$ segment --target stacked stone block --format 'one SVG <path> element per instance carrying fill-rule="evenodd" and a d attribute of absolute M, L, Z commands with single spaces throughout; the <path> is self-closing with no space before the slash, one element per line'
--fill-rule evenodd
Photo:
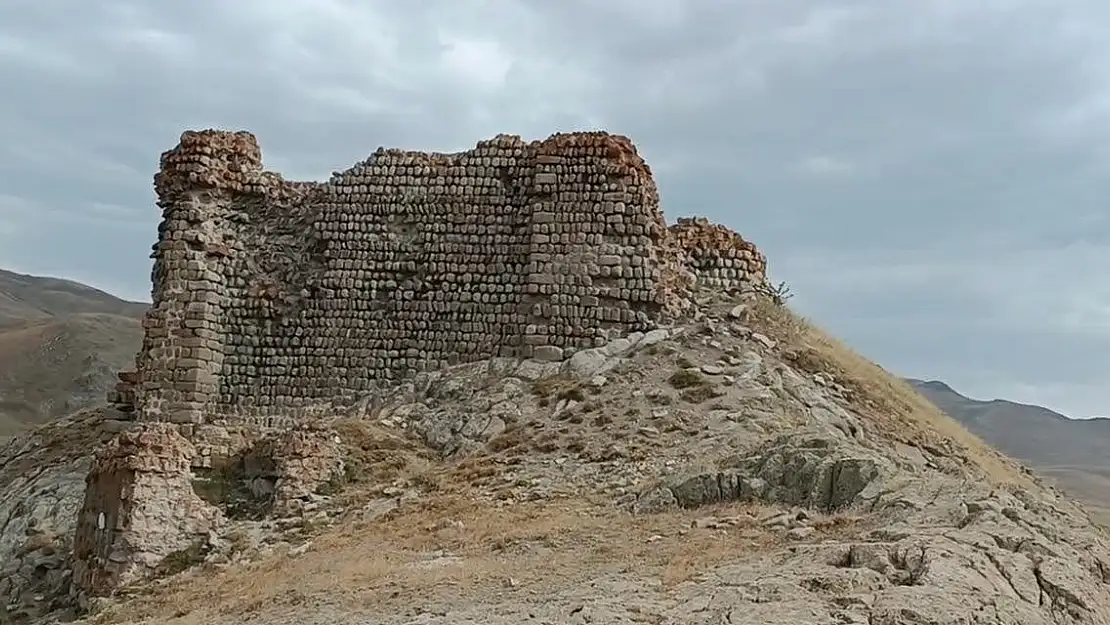
<path fill-rule="evenodd" d="M 117 372 L 118 381 L 114 388 L 108 392 L 107 400 L 110 405 L 120 411 L 129 414 L 134 412 L 135 408 L 135 394 L 136 386 L 139 382 L 138 372 L 134 371 Z"/>
<path fill-rule="evenodd" d="M 721 225 L 711 223 L 704 218 L 680 218 L 676 224 L 669 227 L 669 242 L 679 250 L 684 264 L 693 274 L 698 286 L 728 291 L 754 285 L 762 285 L 766 278 L 766 258 L 754 245 L 735 232 Z"/>
<path fill-rule="evenodd" d="M 209 532 L 222 522 L 221 512 L 198 499 L 192 488 L 190 466 L 195 450 L 173 424 L 153 423 L 121 434 L 98 452 L 88 475 L 84 503 L 79 514 L 73 552 L 73 573 L 74 589 L 79 600 L 106 595 L 122 585 L 151 576 L 172 552 L 206 540 Z"/>
<path fill-rule="evenodd" d="M 165 153 L 155 184 L 164 217 L 154 255 L 154 305 L 145 322 L 146 336 L 138 361 L 133 400 L 141 419 L 194 423 L 235 421 L 285 427 L 311 418 L 331 404 L 352 402 L 376 385 L 453 364 L 503 355 L 557 360 L 621 334 L 653 327 L 663 315 L 680 309 L 689 280 L 724 286 L 744 280 L 762 281 L 763 259 L 754 248 L 726 229 L 699 224 L 665 227 L 651 173 L 628 138 L 601 132 L 562 134 L 530 143 L 502 134 L 460 154 L 433 154 L 380 149 L 364 161 L 320 184 L 292 183 L 262 169 L 260 151 L 252 134 L 209 131 L 183 133 L 179 146 Z"/>

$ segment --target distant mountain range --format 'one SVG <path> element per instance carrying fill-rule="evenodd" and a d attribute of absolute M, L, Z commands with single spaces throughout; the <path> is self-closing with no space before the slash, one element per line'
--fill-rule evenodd
<path fill-rule="evenodd" d="M 1072 419 L 1043 407 L 996 399 L 987 401 L 971 399 L 959 393 L 943 382 L 907 379 L 918 391 L 949 416 L 959 421 L 972 432 L 1004 453 L 1027 464 L 1041 475 L 1054 481 L 1063 489 L 1099 509 L 1100 516 L 1110 519 L 1110 418 Z"/>
<path fill-rule="evenodd" d="M 94 288 L 68 280 L 31 276 L 0 270 L 0 438 L 82 408 L 103 403 L 106 392 L 115 385 L 117 371 L 131 366 L 141 343 L 141 318 L 148 304 L 126 301 Z"/>

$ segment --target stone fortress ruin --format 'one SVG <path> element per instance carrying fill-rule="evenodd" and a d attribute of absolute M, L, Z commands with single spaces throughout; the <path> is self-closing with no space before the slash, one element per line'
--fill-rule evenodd
<path fill-rule="evenodd" d="M 197 485 L 232 467 L 275 505 L 293 504 L 344 470 L 335 435 L 322 425 L 324 418 L 353 413 L 358 402 L 421 372 L 498 357 L 556 362 L 638 331 L 649 330 L 692 311 L 694 286 L 728 290 L 765 288 L 765 257 L 738 234 L 698 218 L 665 225 L 652 173 L 628 138 L 601 132 L 562 134 L 531 143 L 503 134 L 456 155 L 381 150 L 324 183 L 289 182 L 263 169 L 259 145 L 249 132 L 185 131 L 178 146 L 164 154 L 154 183 L 163 216 L 153 254 L 153 304 L 144 320 L 144 338 L 134 371 L 124 372 L 108 400 L 137 424 L 99 452 L 89 475 L 74 544 L 73 589 L 80 603 L 156 573 L 178 554 L 198 548 L 225 519 L 222 509 L 202 497 Z"/>
<path fill-rule="evenodd" d="M 532 143 L 501 135 L 459 155 L 382 151 L 322 184 L 291 183 L 262 170 L 258 145 L 248 133 L 186 132 L 154 180 L 164 217 L 154 249 L 153 300 L 135 370 L 123 373 L 112 403 L 37 430 L 6 451 L 16 477 L 0 571 L 0 622 L 55 622 L 107 609 L 80 622 L 344 621 L 484 622 L 507 612 L 502 620 L 699 622 L 744 619 L 748 622 L 1110 623 L 1110 550 L 1086 512 L 934 411 L 881 369 L 779 310 L 784 293 L 765 284 L 765 258 L 730 230 L 696 219 L 665 224 L 650 171 L 627 138 L 600 133 L 558 135 Z M 73 477 L 86 473 L 79 507 Z"/>
<path fill-rule="evenodd" d="M 432 154 L 383 149 L 324 183 L 291 182 L 263 169 L 259 144 L 249 132 L 185 131 L 178 146 L 163 154 L 155 185 L 163 218 L 154 250 L 153 305 L 144 322 L 145 338 L 134 372 L 124 373 L 111 401 L 145 421 L 291 425 L 358 398 L 375 387 L 427 370 L 499 356 L 559 360 L 628 332 L 649 329 L 688 306 L 687 291 L 694 282 L 725 288 L 765 284 L 765 257 L 738 234 L 700 219 L 665 226 L 652 173 L 628 138 L 601 132 L 559 134 L 531 143 L 503 134 L 459 154 Z"/>

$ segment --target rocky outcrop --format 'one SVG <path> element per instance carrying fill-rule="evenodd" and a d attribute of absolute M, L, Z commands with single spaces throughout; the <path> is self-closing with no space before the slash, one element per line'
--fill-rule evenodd
<path fill-rule="evenodd" d="M 797 432 L 772 440 L 754 454 L 723 470 L 683 478 L 644 494 L 636 508 L 638 512 L 657 512 L 672 506 L 691 508 L 713 504 L 740 501 L 755 501 L 800 507 L 824 513 L 833 513 L 849 507 L 872 504 L 882 492 L 882 477 L 895 471 L 890 462 L 879 455 L 846 441 L 812 432 Z"/>
<path fill-rule="evenodd" d="M 13 478 L 12 495 L 0 494 L 0 556 L 0 593 L 20 616 L 36 616 L 69 605 L 118 607 L 111 620 L 222 622 L 440 623 L 593 622 L 629 623 L 1110 624 L 1110 557 L 1105 534 L 1079 509 L 950 423 L 881 371 L 810 327 L 766 294 L 763 255 L 737 234 L 697 218 L 666 227 L 649 170 L 627 138 L 601 133 L 558 135 L 538 143 L 502 135 L 460 155 L 433 155 L 383 150 L 324 184 L 289 183 L 262 169 L 259 146 L 248 133 L 184 133 L 179 147 L 164 154 L 156 185 L 164 218 L 155 252 L 154 300 L 136 373 L 123 375 L 113 400 L 125 410 L 19 440 L 0 452 L 0 476 Z M 57 445 L 68 432 L 83 432 L 85 445 Z M 155 583 L 159 593 L 133 593 Z"/>
<path fill-rule="evenodd" d="M 6 611 L 12 619 L 29 618 L 64 608 L 71 581 L 71 554 L 78 512 L 84 497 L 86 477 L 91 465 L 93 452 L 98 446 L 106 444 L 120 432 L 131 427 L 124 414 L 108 409 L 82 411 L 45 425 L 0 445 L 0 514 L 0 613 Z"/>
<path fill-rule="evenodd" d="M 561 361 L 493 359 L 420 375 L 364 401 L 348 418 L 396 433 L 390 448 L 407 439 L 428 447 L 463 475 L 489 460 L 496 467 L 451 488 L 483 502 L 490 514 L 473 531 L 490 532 L 500 517 L 529 502 L 548 502 L 552 515 L 582 496 L 600 502 L 588 514 L 606 516 L 621 539 L 680 544 L 707 533 L 719 533 L 718 550 L 736 544 L 727 561 L 707 564 L 697 575 L 663 592 L 649 563 L 598 569 L 584 541 L 579 569 L 551 566 L 529 592 L 547 598 L 539 608 L 502 588 L 471 587 L 463 601 L 438 587 L 412 586 L 409 604 L 451 615 L 451 622 L 511 622 L 528 617 L 572 620 L 582 613 L 621 624 L 649 612 L 671 622 L 868 623 L 1110 623 L 1110 556 L 1104 534 L 1076 507 L 1035 481 L 995 482 L 952 440 L 945 446 L 900 442 L 901 434 L 878 425 L 832 369 L 812 374 L 786 358 L 790 337 L 763 335 L 729 314 L 704 310 L 701 322 L 624 337 Z M 320 508 L 345 481 L 392 462 L 372 450 L 361 465 L 352 462 L 350 440 L 338 442 L 339 424 L 248 435 L 214 425 L 188 429 L 196 443 L 186 444 L 178 426 L 141 425 L 107 446 L 90 473 L 90 493 L 122 493 L 130 482 L 148 503 L 124 509 L 132 525 L 115 521 L 118 555 L 130 548 L 132 565 L 89 557 L 97 547 L 98 504 L 86 503 L 81 519 L 94 533 L 78 539 L 74 571 L 87 600 L 113 593 L 124 578 L 139 586 L 183 568 L 233 565 L 243 551 L 286 524 L 284 517 L 377 519 L 413 508 L 434 511 L 442 492 L 406 479 L 378 482 L 374 497 L 333 515 Z M 338 622 L 411 622 L 387 602 L 369 613 L 315 604 L 313 614 Z M 68 570 L 64 544 L 55 570 L 24 589 L 24 613 L 31 615 L 36 591 L 48 611 Z M 201 495 L 206 481 L 230 478 L 243 497 L 257 497 L 261 516 L 239 514 L 239 503 Z M 693 519 L 686 527 L 637 538 L 636 527 L 678 514 Z M 279 625 L 308 618 L 298 606 L 262 610 L 260 617 Z M 462 521 L 421 516 L 405 532 L 440 532 Z M 127 527 L 151 529 L 142 520 L 158 519 L 172 531 L 140 533 L 123 541 Z M 328 568 L 353 566 L 336 545 L 324 558 Z M 304 556 L 306 545 L 288 547 L 290 563 Z M 439 555 L 470 567 L 465 553 Z M 46 503 L 47 493 L 27 491 L 29 498 Z M 576 549 L 574 541 L 555 542 L 559 550 Z M 760 536 L 758 545 L 737 542 L 746 536 Z M 280 558 L 266 564 L 283 576 Z M 546 530 L 521 528 L 524 537 Z"/>

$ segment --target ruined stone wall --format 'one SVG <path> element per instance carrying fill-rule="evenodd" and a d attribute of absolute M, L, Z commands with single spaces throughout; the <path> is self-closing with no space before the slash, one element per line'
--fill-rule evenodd
<path fill-rule="evenodd" d="M 107 595 L 120 586 L 153 575 L 164 563 L 165 558 L 176 551 L 204 541 L 210 531 L 222 521 L 221 513 L 198 498 L 192 489 L 190 464 L 196 450 L 174 425 L 155 423 L 138 430 L 124 432 L 99 451 L 88 476 L 84 503 L 79 514 L 73 552 L 73 588 L 79 599 Z"/>
<path fill-rule="evenodd" d="M 666 228 L 650 171 L 627 138 L 605 133 L 562 134 L 531 143 L 503 134 L 456 155 L 381 150 L 322 184 L 288 182 L 262 168 L 260 148 L 249 132 L 184 132 L 178 146 L 163 154 L 155 185 L 163 217 L 154 251 L 153 305 L 144 322 L 145 336 L 135 375 L 122 379 L 116 400 L 132 399 L 141 419 L 193 423 L 234 421 L 282 426 L 311 417 L 330 403 L 351 403 L 375 385 L 448 365 L 500 355 L 557 360 L 618 335 L 653 327 L 666 313 L 678 311 L 693 279 L 725 285 L 763 282 L 765 262 L 759 252 L 730 231 L 696 221 Z"/>
<path fill-rule="evenodd" d="M 714 224 L 703 218 L 680 218 L 677 223 L 668 228 L 668 245 L 674 248 L 682 264 L 693 273 L 697 283 L 701 286 L 725 290 L 739 289 L 751 284 L 761 285 L 765 281 L 766 269 L 766 258 L 754 245 L 735 232 L 722 225 Z"/>

